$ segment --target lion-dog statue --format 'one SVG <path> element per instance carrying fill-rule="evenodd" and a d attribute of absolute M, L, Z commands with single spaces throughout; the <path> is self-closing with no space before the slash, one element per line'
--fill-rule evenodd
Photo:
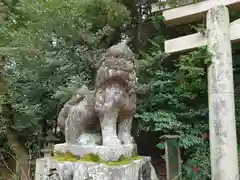
<path fill-rule="evenodd" d="M 96 73 L 95 86 L 95 90 L 90 92 L 85 85 L 76 92 L 70 100 L 66 102 L 59 114 L 58 119 L 58 124 L 61 130 L 65 133 L 66 143 L 78 144 L 82 139 L 78 137 L 84 137 L 84 134 L 92 134 L 100 132 L 102 145 L 107 146 L 126 144 L 130 144 L 134 143 L 133 137 L 131 136 L 132 120 L 136 110 L 136 91 L 137 78 L 134 64 L 135 58 L 133 53 L 125 43 L 120 43 L 113 46 L 108 49 L 103 57 Z"/>

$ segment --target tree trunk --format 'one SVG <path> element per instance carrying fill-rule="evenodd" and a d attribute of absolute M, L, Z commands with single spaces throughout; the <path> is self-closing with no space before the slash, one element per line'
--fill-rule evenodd
<path fill-rule="evenodd" d="M 9 128 L 7 130 L 7 136 L 8 142 L 11 148 L 15 155 L 16 159 L 16 172 L 19 176 L 21 180 L 31 180 L 30 173 L 29 174 L 30 169 L 30 165 L 28 162 L 29 156 L 28 152 L 25 147 L 25 146 L 20 143 L 19 142 L 18 137 L 16 133 L 17 132 L 15 132 Z"/>
<path fill-rule="evenodd" d="M 2 56 L 0 56 L 0 95 L 5 94 L 8 88 L 7 77 L 6 79 L 5 71 L 4 67 L 6 62 L 5 63 L 5 58 Z"/>

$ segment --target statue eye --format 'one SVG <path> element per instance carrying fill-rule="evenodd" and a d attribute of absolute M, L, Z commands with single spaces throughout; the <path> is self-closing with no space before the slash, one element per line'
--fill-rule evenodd
<path fill-rule="evenodd" d="M 115 53 L 114 58 L 121 58 L 121 54 L 116 54 Z"/>

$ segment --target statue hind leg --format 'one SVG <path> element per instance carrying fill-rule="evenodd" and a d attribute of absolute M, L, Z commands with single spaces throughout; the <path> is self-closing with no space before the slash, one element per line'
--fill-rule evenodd
<path fill-rule="evenodd" d="M 85 118 L 83 116 L 84 112 L 83 110 L 84 102 L 83 102 L 73 107 L 72 108 L 70 113 L 67 119 L 66 118 L 65 127 L 65 135 L 66 143 L 73 144 L 77 144 L 79 136 L 85 132 L 87 123 L 86 122 Z"/>
<path fill-rule="evenodd" d="M 78 135 L 76 127 L 72 125 L 72 124 L 71 120 L 67 119 L 66 121 L 65 132 L 65 139 L 67 144 L 77 144 L 77 137 L 78 139 L 77 133 Z"/>

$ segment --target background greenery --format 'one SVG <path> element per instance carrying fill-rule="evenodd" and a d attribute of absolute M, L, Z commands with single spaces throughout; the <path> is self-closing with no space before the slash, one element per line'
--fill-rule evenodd
<path fill-rule="evenodd" d="M 210 164 L 209 159 L 207 87 L 206 74 L 210 59 L 205 46 L 193 52 L 177 55 L 169 55 L 164 53 L 163 40 L 204 30 L 204 19 L 194 24 L 180 26 L 172 28 L 166 28 L 163 23 L 164 16 L 150 13 L 150 1 L 106 0 L 70 0 L 66 1 L 62 0 L 0 0 L 0 17 L 4 17 L 0 21 L 0 56 L 6 60 L 6 67 L 0 71 L 6 71 L 9 88 L 7 92 L 0 97 L 2 113 L 1 112 L 0 144 L 2 152 L 10 152 L 14 157 L 17 163 L 23 162 L 20 157 L 24 154 L 33 158 L 41 156 L 40 150 L 43 146 L 43 138 L 50 129 L 56 136 L 60 137 L 56 129 L 56 121 L 57 115 L 64 102 L 68 99 L 74 90 L 84 84 L 92 88 L 97 65 L 102 54 L 108 47 L 118 42 L 123 38 L 128 38 L 129 44 L 136 54 L 139 66 L 138 73 L 140 84 L 150 84 L 149 92 L 143 95 L 138 95 L 138 111 L 135 117 L 134 131 L 137 137 L 143 132 L 153 134 L 158 138 L 163 134 L 180 135 L 180 146 L 182 151 L 184 180 L 191 180 L 197 177 L 193 175 L 193 168 L 198 167 L 198 179 L 206 180 L 210 178 Z M 235 74 L 237 126 L 240 126 L 240 104 L 238 75 L 240 70 L 238 61 L 240 57 L 239 46 L 234 45 L 234 60 Z M 159 139 L 154 145 L 163 150 L 163 142 Z M 239 18 L 240 13 L 233 12 L 232 20 Z M 22 151 L 14 151 L 13 144 L 22 149 Z M 170 5 L 175 6 L 180 5 L 176 2 L 170 1 Z M 7 153 L 2 153 L 4 158 L 8 157 Z M 19 176 L 24 173 L 22 169 Z"/>

